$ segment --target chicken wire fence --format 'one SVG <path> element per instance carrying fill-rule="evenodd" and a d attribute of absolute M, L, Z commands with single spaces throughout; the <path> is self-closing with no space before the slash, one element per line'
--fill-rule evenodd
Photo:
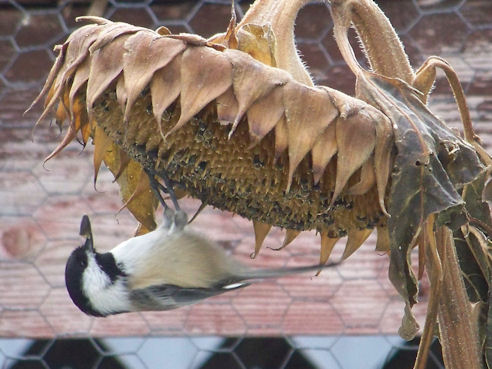
<path fill-rule="evenodd" d="M 43 165 L 43 159 L 53 150 L 60 138 L 57 128 L 44 123 L 32 132 L 33 125 L 40 113 L 40 106 L 24 115 L 24 111 L 40 90 L 54 59 L 53 46 L 60 43 L 76 28 L 75 17 L 86 14 L 91 4 L 87 1 L 0 1 L 0 337 L 0 362 L 3 368 L 371 368 L 411 367 L 417 342 L 405 343 L 395 336 L 403 314 L 403 304 L 387 278 L 388 258 L 374 252 L 375 240 L 371 237 L 363 247 L 339 267 L 324 271 L 320 277 L 298 276 L 264 283 L 190 307 L 170 312 L 127 314 L 101 319 L 87 318 L 73 306 L 63 285 L 64 264 L 72 249 L 79 244 L 78 227 L 82 214 L 91 215 L 97 246 L 106 250 L 132 235 L 136 225 L 129 213 L 120 209 L 118 190 L 109 171 L 102 171 L 94 186 L 90 144 L 83 151 L 80 145 L 72 144 L 56 158 Z M 465 90 L 476 130 L 489 149 L 492 139 L 492 1 L 485 0 L 380 0 L 379 4 L 399 33 L 413 66 L 418 67 L 430 55 L 442 55 L 457 70 Z M 151 28 L 166 26 L 174 33 L 189 32 L 208 36 L 226 29 L 230 16 L 230 1 L 121 1 L 111 0 L 103 10 L 105 18 Z M 312 265 L 318 261 L 319 246 L 313 233 L 305 233 L 280 253 L 270 250 L 282 244 L 283 231 L 275 230 L 267 237 L 264 250 L 254 262 L 248 259 L 254 244 L 251 222 L 210 208 L 199 216 L 193 226 L 218 242 L 239 259 L 254 266 Z M 297 45 L 316 82 L 353 95 L 355 79 L 343 61 L 332 36 L 332 26 L 328 4 L 317 3 L 306 6 L 300 13 L 296 25 Z M 452 126 L 460 128 L 459 115 L 444 77 L 439 74 L 430 103 L 434 112 Z M 419 305 L 414 307 L 419 320 L 423 322 L 428 289 L 423 280 Z M 236 11 L 240 19 L 251 4 L 246 1 L 236 1 Z M 430 357 L 429 368 L 442 368 L 438 350 Z M 194 212 L 200 204 L 186 199 L 182 207 L 189 213 Z M 332 255 L 336 261 L 342 255 L 343 243 L 339 242 Z"/>

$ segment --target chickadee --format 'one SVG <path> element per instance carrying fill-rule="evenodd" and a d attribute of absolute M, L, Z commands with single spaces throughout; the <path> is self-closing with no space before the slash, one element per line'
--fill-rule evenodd
<path fill-rule="evenodd" d="M 204 299 L 246 286 L 263 278 L 275 278 L 290 274 L 307 272 L 320 269 L 320 265 L 279 269 L 252 269 L 232 258 L 217 244 L 186 228 L 187 214 L 180 210 L 175 212 L 167 207 L 164 222 L 157 229 L 144 235 L 131 238 L 121 243 L 107 253 L 98 253 L 95 249 L 89 218 L 84 214 L 81 223 L 80 234 L 86 237 L 85 244 L 74 250 L 67 261 L 65 273 L 66 285 L 70 296 L 76 306 L 86 314 L 100 317 L 127 312 L 168 310 L 196 303 Z"/>

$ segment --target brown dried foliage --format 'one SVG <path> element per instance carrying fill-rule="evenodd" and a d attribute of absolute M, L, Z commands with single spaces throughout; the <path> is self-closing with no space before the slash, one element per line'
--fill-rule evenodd
<path fill-rule="evenodd" d="M 305 0 L 279 2 L 266 0 L 256 3 L 237 26 L 234 15 L 226 32 L 208 39 L 188 34 L 173 35 L 166 28 L 154 31 L 98 18 L 85 18 L 94 23 L 76 30 L 58 50 L 59 55 L 36 102 L 45 95 L 45 109 L 40 119 L 54 109 L 58 125 L 69 119 L 66 137 L 47 159 L 56 155 L 79 134 L 84 144 L 93 137 L 95 178 L 103 160 L 118 180 L 125 205 L 142 225 L 141 232 L 155 228 L 154 211 L 157 204 L 144 171 L 159 177 L 165 172 L 178 189 L 213 206 L 235 212 L 254 221 L 255 257 L 272 226 L 287 228 L 283 249 L 303 230 L 316 229 L 321 235 L 320 264 L 326 263 L 338 238 L 349 235 L 343 258 L 351 256 L 369 236 L 375 226 L 378 230 L 377 251 L 390 252 L 390 279 L 407 304 L 400 334 L 411 339 L 419 330 L 410 309 L 417 300 L 417 282 L 411 266 L 410 251 L 419 246 L 419 278 L 426 267 L 431 280 L 432 295 L 416 368 L 424 367 L 428 346 L 438 319 L 445 361 L 449 368 L 479 368 L 482 356 L 492 362 L 485 339 L 492 340 L 492 311 L 489 296 L 492 222 L 488 206 L 481 198 L 492 161 L 474 134 L 462 88 L 452 68 L 444 60 L 432 56 L 417 72 L 412 69 L 390 22 L 371 0 L 332 0 L 335 39 L 345 60 L 358 79 L 355 98 L 324 86 L 314 86 L 296 53 L 292 35 L 295 14 Z M 464 126 L 464 139 L 458 136 L 428 110 L 426 103 L 438 67 L 444 70 L 452 87 Z M 346 35 L 352 23 L 356 28 L 373 71 L 365 71 L 356 60 Z M 481 329 L 489 312 L 489 329 Z M 466 278 L 454 275 L 460 270 Z"/>
<path fill-rule="evenodd" d="M 385 195 L 391 162 L 385 150 L 386 159 L 380 161 L 381 149 L 392 146 L 392 130 L 388 119 L 372 106 L 327 87 L 310 87 L 297 82 L 287 72 L 261 63 L 245 52 L 224 47 L 190 35 L 166 35 L 125 24 L 90 18 L 97 23 L 79 28 L 59 49 L 60 53 L 40 97 L 46 95 L 45 114 L 58 103 L 56 117 L 60 125 L 67 117 L 71 117 L 66 137 L 48 158 L 53 157 L 81 131 L 84 145 L 92 135 L 96 147 L 94 159 L 96 176 L 102 159 L 118 178 L 125 204 L 147 229 L 152 229 L 155 203 L 147 182 L 123 181 L 126 177 L 145 179 L 135 160 L 152 172 L 167 171 L 171 179 L 186 190 L 188 194 L 217 207 L 238 213 L 255 221 L 289 229 L 286 244 L 296 232 L 313 228 L 335 239 L 349 234 L 349 246 L 344 257 L 356 250 L 374 226 L 385 227 L 386 220 Z M 255 27 L 248 27 L 237 35 L 246 50 L 253 48 L 243 35 Z M 259 239 L 264 239 L 268 229 L 255 226 Z M 125 161 L 121 149 L 133 158 Z M 273 63 L 267 41 L 268 60 Z M 139 201 L 134 201 L 134 191 L 138 191 Z M 261 199 L 252 199 L 253 194 L 261 194 Z M 256 254 L 262 245 L 257 242 Z M 259 59 L 265 52 L 257 51 Z"/>

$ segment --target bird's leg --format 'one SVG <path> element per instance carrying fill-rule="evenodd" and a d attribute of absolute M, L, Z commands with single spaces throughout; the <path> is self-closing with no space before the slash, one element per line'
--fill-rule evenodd
<path fill-rule="evenodd" d="M 166 173 L 162 171 L 159 176 L 163 179 L 165 185 L 162 185 L 148 170 L 146 172 L 149 178 L 150 185 L 155 194 L 164 208 L 164 225 L 166 228 L 170 228 L 170 232 L 177 230 L 182 230 L 188 222 L 188 216 L 180 207 L 170 181 Z M 161 193 L 161 191 L 169 194 L 175 208 L 175 212 L 170 208 L 165 201 Z"/>
<path fill-rule="evenodd" d="M 177 211 L 181 210 L 174 191 L 170 180 L 165 171 L 161 171 L 159 175 L 163 180 L 166 187 L 162 186 L 159 182 L 157 182 L 160 187 L 163 191 L 168 193 L 174 206 L 176 211 Z"/>
<path fill-rule="evenodd" d="M 161 194 L 161 190 L 164 192 L 168 192 L 168 189 L 163 186 L 158 180 L 156 180 L 155 176 L 148 171 L 146 169 L 145 171 L 149 179 L 151 189 L 152 189 L 155 195 L 156 196 L 163 207 L 165 213 L 169 207 L 165 201 Z"/>
<path fill-rule="evenodd" d="M 175 212 L 172 219 L 172 223 L 170 231 L 171 233 L 177 230 L 182 230 L 188 223 L 188 217 L 186 213 L 180 207 L 178 202 L 170 180 L 165 171 L 161 171 L 159 175 L 163 180 L 165 185 L 165 190 L 169 195 L 172 201 L 175 208 Z M 162 189 L 163 186 L 159 183 Z"/>

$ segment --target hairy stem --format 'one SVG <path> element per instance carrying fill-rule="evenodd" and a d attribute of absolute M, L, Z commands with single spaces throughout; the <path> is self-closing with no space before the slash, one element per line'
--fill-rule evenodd
<path fill-rule="evenodd" d="M 473 321 L 471 307 L 461 275 L 451 231 L 441 226 L 437 232 L 437 242 L 442 259 L 444 276 L 440 295 L 438 316 L 440 333 L 440 337 L 445 365 L 447 369 L 481 369 L 480 350 L 481 352 L 476 327 L 473 327 Z"/>
<path fill-rule="evenodd" d="M 237 29 L 246 24 L 250 23 L 260 25 L 270 25 L 275 35 L 276 39 L 275 58 L 277 67 L 287 71 L 298 81 L 307 85 L 313 86 L 312 80 L 300 57 L 299 57 L 295 43 L 294 32 L 295 21 L 297 14 L 301 8 L 312 0 L 256 0 L 238 25 Z"/>
<path fill-rule="evenodd" d="M 436 68 L 439 68 L 443 70 L 451 87 L 460 115 L 464 128 L 464 135 L 466 140 L 471 143 L 476 142 L 478 138 L 474 131 L 471 120 L 470 114 L 463 89 L 456 73 L 452 67 L 444 60 L 440 57 L 432 56 L 420 67 L 412 84 L 415 88 L 424 93 L 426 99 L 435 80 L 436 72 Z"/>
<path fill-rule="evenodd" d="M 420 343 L 415 364 L 414 369 L 426 369 L 429 351 L 434 335 L 437 318 L 440 292 L 443 279 L 443 273 L 441 261 L 436 242 L 436 238 L 434 232 L 434 220 L 435 216 L 432 214 L 426 222 L 423 230 L 424 234 L 424 240 L 419 247 L 424 247 L 427 254 L 429 276 L 431 284 L 431 291 L 429 299 L 425 324 Z"/>
<path fill-rule="evenodd" d="M 414 74 L 407 57 L 402 44 L 388 19 L 376 4 L 371 0 L 332 0 L 332 15 L 335 26 L 335 33 L 339 27 L 339 32 L 347 32 L 351 24 L 354 25 L 359 36 L 370 64 L 373 71 L 384 76 L 394 78 L 399 78 L 409 83 L 413 82 Z M 348 55 L 344 55 L 345 60 L 349 66 L 353 64 L 346 59 Z"/>

